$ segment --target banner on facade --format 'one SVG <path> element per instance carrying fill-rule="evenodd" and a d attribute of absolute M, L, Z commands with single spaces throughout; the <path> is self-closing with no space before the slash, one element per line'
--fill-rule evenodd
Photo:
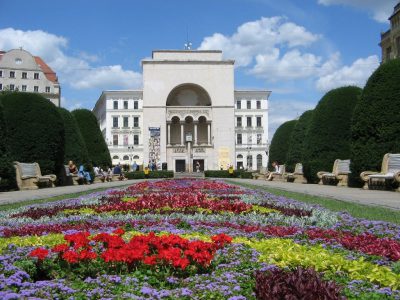
<path fill-rule="evenodd" d="M 218 150 L 218 162 L 220 169 L 226 170 L 230 167 L 231 163 L 229 155 L 229 148 L 227 147 L 220 147 Z"/>
<path fill-rule="evenodd" d="M 160 127 L 149 127 L 149 163 L 153 163 L 157 166 L 160 162 Z"/>

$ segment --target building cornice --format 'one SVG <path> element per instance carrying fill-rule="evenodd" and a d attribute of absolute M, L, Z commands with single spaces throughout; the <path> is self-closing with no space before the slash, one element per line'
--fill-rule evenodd
<path fill-rule="evenodd" d="M 188 64 L 207 65 L 213 64 L 216 65 L 234 65 L 235 61 L 233 60 L 224 60 L 222 61 L 210 60 L 164 60 L 141 60 L 142 66 L 146 64 Z"/>

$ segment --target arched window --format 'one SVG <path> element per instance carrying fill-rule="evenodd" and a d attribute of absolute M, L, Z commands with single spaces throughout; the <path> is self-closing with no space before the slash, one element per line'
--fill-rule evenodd
<path fill-rule="evenodd" d="M 252 155 L 248 155 L 247 158 L 247 168 L 250 170 L 252 170 L 253 164 L 253 157 Z"/>
<path fill-rule="evenodd" d="M 172 90 L 168 96 L 166 105 L 169 106 L 211 106 L 211 101 L 209 96 L 206 90 L 200 86 L 195 84 L 189 84 L 183 84 L 176 87 Z"/>
<path fill-rule="evenodd" d="M 238 154 L 237 157 L 237 159 L 243 159 L 243 155 L 242 154 Z"/>
<path fill-rule="evenodd" d="M 113 155 L 113 159 L 119 159 L 119 156 L 115 155 L 114 157 Z"/>
<path fill-rule="evenodd" d="M 139 159 L 139 157 L 140 156 L 137 155 L 133 156 L 133 159 Z"/>
<path fill-rule="evenodd" d="M 260 170 L 262 167 L 262 155 L 260 154 L 258 154 L 256 160 L 257 158 L 257 170 Z"/>
<path fill-rule="evenodd" d="M 129 156 L 128 155 L 124 155 L 126 156 L 123 156 L 123 160 L 129 160 Z"/>

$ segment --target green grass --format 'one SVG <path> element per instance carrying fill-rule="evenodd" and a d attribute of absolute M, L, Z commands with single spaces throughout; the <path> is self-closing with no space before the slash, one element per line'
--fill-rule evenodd
<path fill-rule="evenodd" d="M 381 207 L 365 205 L 328 198 L 326 198 L 310 195 L 282 190 L 268 187 L 264 187 L 235 181 L 225 180 L 226 182 L 252 189 L 262 190 L 276 195 L 294 199 L 305 203 L 318 204 L 332 211 L 345 211 L 354 217 L 367 219 L 370 220 L 374 220 L 385 221 L 393 223 L 400 224 L 400 211 Z"/>
<path fill-rule="evenodd" d="M 74 198 L 96 192 L 103 191 L 109 189 L 111 189 L 111 187 L 107 187 L 109 188 L 99 188 L 86 191 L 68 194 L 61 195 L 48 198 L 30 200 L 13 203 L 5 204 L 1 204 L 0 207 L 0 211 L 4 211 L 6 210 L 13 209 L 29 205 L 44 203 L 53 202 L 65 199 Z M 125 187 L 125 185 L 116 187 L 114 188 L 118 188 Z M 131 185 L 130 183 L 128 186 Z"/>

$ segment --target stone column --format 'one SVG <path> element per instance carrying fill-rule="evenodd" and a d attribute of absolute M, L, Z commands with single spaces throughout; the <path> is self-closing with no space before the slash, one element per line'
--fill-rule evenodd
<path fill-rule="evenodd" d="M 211 145 L 211 123 L 209 123 L 207 124 L 208 132 L 208 145 Z"/>
<path fill-rule="evenodd" d="M 167 126 L 167 145 L 170 146 L 171 144 L 171 124 L 168 123 Z"/>
<path fill-rule="evenodd" d="M 197 123 L 194 123 L 194 146 L 197 146 L 198 142 L 197 144 L 197 138 L 198 134 L 197 130 L 198 128 Z"/>
<path fill-rule="evenodd" d="M 185 124 L 181 123 L 181 145 L 184 145 L 184 125 Z"/>

